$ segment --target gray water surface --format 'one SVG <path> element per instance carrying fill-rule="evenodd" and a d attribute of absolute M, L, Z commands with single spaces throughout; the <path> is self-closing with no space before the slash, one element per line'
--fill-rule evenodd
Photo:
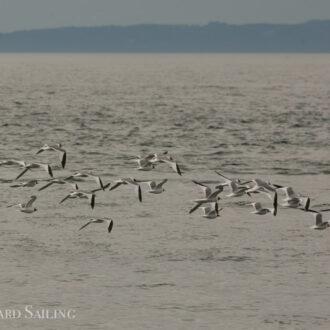
<path fill-rule="evenodd" d="M 214 173 L 216 169 L 229 176 L 249 179 L 257 177 L 280 184 L 293 186 L 296 191 L 311 197 L 312 206 L 329 206 L 330 142 L 330 55 L 279 54 L 275 55 L 187 54 L 0 54 L 0 159 L 14 158 L 52 163 L 56 177 L 82 170 L 96 172 L 106 182 L 129 176 L 144 179 L 168 179 L 163 195 L 144 194 L 141 204 L 128 186 L 97 194 L 95 210 L 91 210 L 86 200 L 69 200 L 62 204 L 58 203 L 70 190 L 69 186 L 55 185 L 39 193 L 40 184 L 32 188 L 9 188 L 20 170 L 14 167 L 0 167 L 0 238 L 1 262 L 0 283 L 0 310 L 7 308 L 24 309 L 25 305 L 33 305 L 33 309 L 75 309 L 75 319 L 32 319 L 0 320 L 0 328 L 11 329 L 296 329 L 330 329 L 330 272 L 329 231 L 312 231 L 313 215 L 297 210 L 279 209 L 278 216 L 257 216 L 250 213 L 249 196 L 231 200 L 223 196 L 221 217 L 213 220 L 202 219 L 199 210 L 189 215 L 192 200 L 202 195 L 191 179 L 216 183 L 221 178 Z M 168 150 L 181 166 L 183 175 L 179 176 L 166 165 L 161 165 L 152 172 L 137 172 L 132 156 Z M 68 154 L 67 168 L 61 171 L 56 153 L 34 154 L 45 143 L 62 143 Z M 107 216 L 114 218 L 114 227 L 110 236 L 103 225 L 92 225 L 81 231 L 77 231 L 89 218 Z M 35 214 L 25 214 L 7 205 L 26 201 L 33 194 L 38 196 Z M 31 178 L 48 178 L 45 172 L 33 169 L 19 181 Z M 81 184 L 82 189 L 96 188 L 95 181 L 89 180 Z M 267 203 L 267 198 L 252 197 Z"/>

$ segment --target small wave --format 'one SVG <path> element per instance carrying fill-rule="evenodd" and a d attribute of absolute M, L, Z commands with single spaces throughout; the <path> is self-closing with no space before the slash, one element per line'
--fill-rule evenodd
<path fill-rule="evenodd" d="M 146 289 L 156 288 L 161 287 L 173 287 L 176 285 L 173 283 L 169 283 L 163 282 L 165 283 L 160 283 L 146 284 L 142 284 L 136 285 L 137 288 Z"/>

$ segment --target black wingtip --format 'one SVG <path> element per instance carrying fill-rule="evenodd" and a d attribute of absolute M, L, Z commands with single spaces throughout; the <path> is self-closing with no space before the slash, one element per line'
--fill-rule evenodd
<path fill-rule="evenodd" d="M 48 171 L 49 175 L 53 178 L 53 173 L 51 168 L 49 164 L 48 167 Z"/>
<path fill-rule="evenodd" d="M 105 186 L 104 186 L 102 181 L 100 177 L 99 178 L 100 187 L 101 187 L 104 192 L 105 190 Z"/>
<path fill-rule="evenodd" d="M 91 198 L 91 208 L 94 209 L 95 203 L 95 195 L 93 194 Z"/>
<path fill-rule="evenodd" d="M 307 199 L 304 209 L 306 211 L 308 211 L 310 206 L 310 199 L 308 196 Z"/>
<path fill-rule="evenodd" d="M 274 196 L 274 200 L 273 204 L 274 208 L 274 212 L 273 215 L 276 216 L 277 214 L 277 205 L 278 207 L 277 198 L 277 193 L 275 192 Z"/>
<path fill-rule="evenodd" d="M 180 169 L 178 165 L 179 164 L 176 165 L 177 172 L 181 177 L 182 175 L 181 170 Z"/>
<path fill-rule="evenodd" d="M 142 193 L 140 185 L 138 188 L 138 197 L 140 202 L 142 202 Z"/>
<path fill-rule="evenodd" d="M 65 152 L 62 157 L 61 163 L 63 170 L 65 168 L 66 162 L 66 152 Z"/>
<path fill-rule="evenodd" d="M 112 230 L 113 226 L 113 220 L 111 220 L 108 227 L 108 232 L 109 234 Z"/>

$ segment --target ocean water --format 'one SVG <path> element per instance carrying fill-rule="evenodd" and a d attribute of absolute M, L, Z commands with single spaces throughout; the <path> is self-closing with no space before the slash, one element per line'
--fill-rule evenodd
<path fill-rule="evenodd" d="M 1 241 L 0 310 L 13 309 L 24 311 L 26 304 L 35 310 L 75 310 L 75 319 L 20 318 L 0 320 L 0 328 L 11 329 L 303 329 L 329 329 L 330 321 L 330 230 L 314 231 L 310 229 L 314 221 L 311 213 L 280 208 L 276 218 L 271 215 L 257 216 L 250 213 L 249 197 L 230 199 L 221 194 L 221 216 L 213 221 L 202 218 L 199 209 L 189 216 L 188 211 L 201 193 L 191 180 L 199 180 L 212 186 L 221 180 L 215 169 L 231 177 L 246 179 L 259 178 L 279 184 L 292 186 L 297 192 L 311 197 L 312 208 L 329 207 L 330 173 L 330 55 L 306 54 L 6 54 L 0 54 L 0 159 L 12 158 L 51 163 L 56 177 L 78 171 L 92 171 L 108 182 L 130 176 L 140 179 L 168 180 L 161 195 L 144 194 L 141 204 L 129 187 L 97 193 L 95 210 L 91 210 L 86 200 L 69 200 L 62 204 L 58 203 L 70 190 L 69 186 L 56 185 L 38 193 L 40 184 L 32 188 L 11 188 L 12 181 L 20 171 L 15 167 L 0 166 L 0 237 Z M 180 177 L 164 164 L 149 172 L 137 172 L 133 156 L 167 150 L 178 162 L 184 174 Z M 56 153 L 34 154 L 44 144 L 62 143 L 67 152 L 67 167 L 62 171 Z M 114 218 L 114 229 L 109 235 L 102 223 L 77 231 L 90 217 L 107 217 Z M 35 193 L 38 212 L 26 214 L 6 205 L 27 201 Z M 44 171 L 32 170 L 20 179 L 48 178 Z M 83 190 L 97 188 L 93 179 L 79 184 Z M 267 197 L 252 197 L 267 204 Z"/>

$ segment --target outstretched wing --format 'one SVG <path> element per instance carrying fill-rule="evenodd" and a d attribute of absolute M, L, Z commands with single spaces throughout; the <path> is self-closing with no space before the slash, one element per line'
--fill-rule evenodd
<path fill-rule="evenodd" d="M 300 198 L 300 203 L 302 204 L 302 208 L 304 211 L 308 211 L 310 206 L 310 198 L 308 197 L 304 198 Z"/>
<path fill-rule="evenodd" d="M 166 159 L 162 159 L 162 161 L 170 165 L 173 170 L 181 176 L 182 174 L 180 169 L 177 163 Z"/>
<path fill-rule="evenodd" d="M 285 192 L 287 196 L 287 198 L 296 198 L 297 196 L 292 187 L 284 187 Z"/>
<path fill-rule="evenodd" d="M 228 181 L 232 181 L 232 180 L 224 175 L 217 171 L 214 172 L 223 178 L 228 182 Z"/>
<path fill-rule="evenodd" d="M 101 179 L 100 176 L 95 176 L 96 181 L 100 188 L 104 191 L 105 188 Z"/>
<path fill-rule="evenodd" d="M 27 208 L 31 207 L 34 202 L 37 198 L 38 197 L 34 195 L 30 197 L 30 200 L 26 203 L 25 207 Z"/>
<path fill-rule="evenodd" d="M 160 182 L 157 186 L 160 188 L 168 181 L 168 179 L 164 179 L 164 180 Z"/>
<path fill-rule="evenodd" d="M 210 196 L 212 192 L 210 188 L 207 186 L 201 183 L 194 180 L 191 181 L 193 182 L 201 187 L 203 191 L 204 195 L 206 198 Z"/>
<path fill-rule="evenodd" d="M 196 203 L 196 204 L 189 212 L 190 215 L 192 213 L 199 208 L 203 203 L 201 202 L 200 202 Z"/>
<path fill-rule="evenodd" d="M 51 181 L 45 185 L 38 190 L 39 191 L 41 191 L 45 189 L 54 183 L 55 182 Z"/>
<path fill-rule="evenodd" d="M 25 169 L 24 167 L 24 170 L 14 179 L 17 180 L 25 174 L 29 169 L 27 166 Z"/>
<path fill-rule="evenodd" d="M 117 183 L 110 187 L 109 191 L 113 190 L 122 184 L 124 183 L 122 182 L 117 182 Z"/>
<path fill-rule="evenodd" d="M 61 204 L 62 203 L 66 200 L 71 197 L 71 194 L 68 194 L 67 196 L 62 199 L 59 203 Z"/>
<path fill-rule="evenodd" d="M 88 221 L 88 222 L 78 229 L 80 230 L 84 228 L 90 224 L 91 222 L 92 224 L 92 221 Z"/>
<path fill-rule="evenodd" d="M 322 224 L 322 214 L 320 213 L 316 213 L 314 214 L 315 222 L 316 226 L 318 226 Z"/>
<path fill-rule="evenodd" d="M 39 149 L 36 153 L 37 154 L 38 154 L 44 151 L 45 149 L 46 151 L 45 146 L 45 145 Z"/>

